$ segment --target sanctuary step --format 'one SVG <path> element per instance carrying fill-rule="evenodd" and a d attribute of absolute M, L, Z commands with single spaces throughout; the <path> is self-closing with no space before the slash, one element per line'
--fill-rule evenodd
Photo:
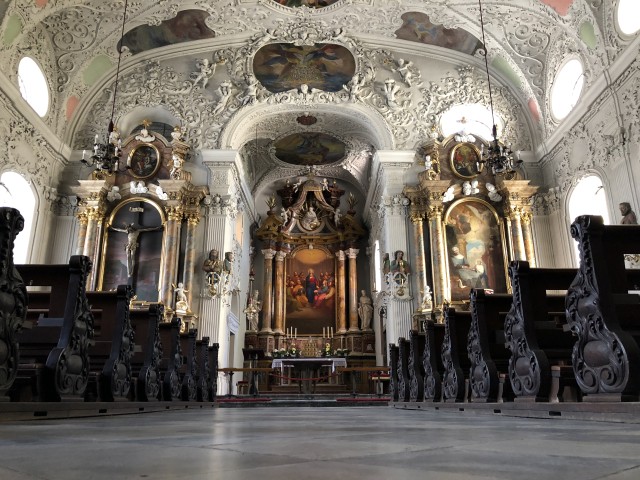
<path fill-rule="evenodd" d="M 221 408 L 270 407 L 345 407 L 368 406 L 388 406 L 390 401 L 388 396 L 381 397 L 368 395 L 360 395 L 356 397 L 344 394 L 317 394 L 313 395 L 279 394 L 272 395 L 270 391 L 268 395 L 258 397 L 244 396 L 224 396 L 216 398 L 216 405 Z"/>

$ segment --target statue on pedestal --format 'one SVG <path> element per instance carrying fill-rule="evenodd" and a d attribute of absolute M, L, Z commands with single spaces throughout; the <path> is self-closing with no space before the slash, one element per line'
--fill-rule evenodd
<path fill-rule="evenodd" d="M 244 311 L 246 315 L 249 324 L 248 331 L 258 331 L 258 325 L 259 313 L 261 310 L 262 302 L 258 300 L 259 292 L 258 290 L 254 290 L 252 295 L 249 300 L 249 304 Z"/>
<path fill-rule="evenodd" d="M 366 294 L 365 290 L 361 290 L 361 295 L 358 306 L 358 314 L 360 318 L 362 331 L 371 330 L 371 322 L 373 315 L 373 306 L 372 299 L 368 296 Z"/>
<path fill-rule="evenodd" d="M 178 312 L 185 313 L 189 311 L 188 300 L 186 294 L 189 291 L 184 288 L 184 284 L 180 281 L 176 287 L 173 283 L 174 291 L 176 296 L 175 311 Z"/>

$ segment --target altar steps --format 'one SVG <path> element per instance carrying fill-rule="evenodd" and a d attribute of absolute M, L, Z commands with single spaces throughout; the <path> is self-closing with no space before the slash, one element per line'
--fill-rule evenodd
<path fill-rule="evenodd" d="M 278 394 L 270 391 L 268 395 L 260 396 L 256 397 L 244 395 L 238 396 L 221 396 L 216 399 L 216 406 L 220 408 L 282 407 L 337 407 L 388 406 L 390 401 L 388 396 L 379 397 L 376 395 L 359 395 L 356 397 L 344 394 L 335 395 L 331 394 L 300 395 L 288 394 Z"/>

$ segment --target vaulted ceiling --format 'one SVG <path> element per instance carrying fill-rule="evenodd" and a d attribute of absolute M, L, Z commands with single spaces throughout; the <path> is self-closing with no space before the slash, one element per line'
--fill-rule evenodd
<path fill-rule="evenodd" d="M 205 0 L 130 0 L 128 7 L 116 107 L 117 124 L 126 134 L 145 118 L 182 126 L 196 149 L 238 149 L 247 160 L 247 174 L 254 192 L 279 178 L 296 175 L 300 166 L 283 160 L 276 150 L 286 144 L 295 151 L 311 133 L 322 156 L 323 174 L 366 189 L 366 162 L 375 149 L 417 149 L 437 126 L 440 115 L 454 104 L 488 102 L 478 1 L 472 0 Z M 507 126 L 504 134 L 523 150 L 533 150 L 559 127 L 549 115 L 549 89 L 558 68 L 569 54 L 581 59 L 586 69 L 586 89 L 625 48 L 615 32 L 613 2 L 598 0 L 484 0 L 483 9 L 495 107 Z M 7 75 L 17 84 L 17 64 L 25 54 L 40 63 L 49 81 L 52 96 L 50 113 L 43 119 L 59 138 L 75 149 L 87 148 L 95 134 L 107 128 L 113 91 L 124 8 L 124 0 L 17 0 L 1 11 L 2 33 L 0 56 Z M 206 80 L 198 77 L 205 59 L 217 69 Z M 332 148 L 344 144 L 346 152 L 337 160 Z M 361 76 L 358 86 L 348 85 L 354 74 Z M 318 161 L 307 156 L 306 165 Z M 330 162 L 322 155 L 333 152 Z"/>

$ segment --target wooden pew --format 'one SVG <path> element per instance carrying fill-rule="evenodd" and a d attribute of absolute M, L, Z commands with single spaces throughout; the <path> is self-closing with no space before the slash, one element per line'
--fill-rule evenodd
<path fill-rule="evenodd" d="M 87 296 L 94 318 L 94 338 L 89 350 L 91 370 L 92 375 L 85 396 L 85 400 L 98 400 L 104 401 L 125 400 L 129 396 L 131 385 L 131 358 L 134 348 L 134 334 L 130 320 L 129 307 L 133 292 L 132 288 L 127 285 L 119 285 L 116 291 L 87 292 Z"/>
<path fill-rule="evenodd" d="M 210 377 L 209 390 L 209 401 L 214 402 L 216 398 L 217 394 L 218 370 L 219 360 L 218 362 L 219 343 L 214 343 L 208 347 L 209 363 L 209 373 Z"/>
<path fill-rule="evenodd" d="M 640 296 L 627 293 L 638 284 L 637 271 L 625 270 L 624 255 L 638 253 L 640 245 L 640 227 L 632 225 L 605 226 L 602 217 L 592 216 L 580 216 L 571 224 L 571 234 L 579 244 L 580 266 L 574 280 L 568 290 L 566 302 L 567 320 L 572 332 L 578 337 L 573 350 L 573 366 L 579 388 L 587 395 L 589 400 L 610 400 L 637 401 L 640 397 Z"/>
<path fill-rule="evenodd" d="M 409 334 L 409 354 L 408 369 L 410 380 L 410 402 L 422 402 L 424 399 L 424 368 L 421 359 L 424 348 L 424 336 L 422 336 L 415 330 L 411 330 Z"/>
<path fill-rule="evenodd" d="M 171 322 L 159 324 L 160 339 L 162 346 L 162 358 L 160 366 L 162 377 L 162 400 L 169 401 L 180 400 L 182 389 L 180 371 L 183 360 L 180 339 L 180 330 L 181 320 L 175 317 Z"/>
<path fill-rule="evenodd" d="M 472 289 L 470 295 L 470 304 L 472 321 L 469 329 L 467 351 L 471 362 L 470 379 L 470 401 L 484 402 L 513 401 L 513 392 L 508 378 L 508 366 L 511 353 L 505 346 L 504 324 L 506 315 L 512 307 L 512 296 L 505 294 L 486 294 L 484 289 Z"/>
<path fill-rule="evenodd" d="M 471 365 L 467 353 L 467 339 L 471 322 L 471 312 L 459 311 L 452 307 L 444 308 L 445 332 L 442 347 L 442 360 L 444 368 L 443 385 L 443 396 L 446 402 L 464 402 L 468 400 L 468 386 L 469 374 Z"/>
<path fill-rule="evenodd" d="M 0 353 L 0 395 L 0 401 L 9 399 L 6 394 L 12 386 L 17 375 L 19 362 L 19 354 L 18 333 L 24 325 L 27 309 L 27 291 L 23 280 L 14 265 L 13 256 L 13 251 L 15 236 L 24 228 L 24 220 L 18 210 L 1 206 L 0 211 Z"/>
<path fill-rule="evenodd" d="M 202 402 L 206 402 L 210 401 L 210 391 L 211 375 L 209 367 L 209 337 L 203 337 L 202 339 L 196 341 L 196 348 L 198 356 L 197 361 L 197 381 L 196 383 L 197 401 Z"/>
<path fill-rule="evenodd" d="M 26 284 L 32 286 L 50 287 L 50 292 L 32 292 L 29 297 L 38 305 L 42 306 L 47 302 L 49 318 L 62 319 L 62 322 L 52 320 L 43 322 L 31 330 L 22 332 L 19 338 L 22 357 L 19 376 L 30 383 L 37 399 L 44 401 L 79 400 L 83 398 L 88 382 L 90 369 L 89 344 L 93 334 L 94 319 L 89 307 L 85 291 L 86 282 L 91 269 L 91 262 L 87 256 L 72 256 L 68 265 L 21 265 L 17 267 Z"/>
<path fill-rule="evenodd" d="M 180 343 L 181 351 L 183 356 L 182 365 L 180 369 L 181 379 L 181 388 L 180 399 L 184 401 L 195 401 L 197 398 L 197 368 L 196 345 L 197 329 L 190 329 L 187 333 L 180 334 Z"/>
<path fill-rule="evenodd" d="M 548 295 L 547 290 L 566 290 L 576 275 L 577 269 L 564 269 L 530 268 L 529 263 L 525 261 L 515 261 L 510 263 L 509 270 L 513 294 L 513 304 L 505 320 L 505 332 L 506 346 L 511 352 L 509 363 L 509 379 L 517 400 L 542 401 L 559 401 L 562 387 L 569 385 L 577 387 L 571 364 L 571 356 L 576 337 L 562 328 L 566 323 L 565 308 L 565 295 Z M 557 367 L 559 383 L 555 382 L 552 373 L 552 367 Z"/>
<path fill-rule="evenodd" d="M 392 343 L 389 346 L 389 362 L 390 370 L 389 391 L 391 400 L 395 402 L 399 401 L 400 393 L 399 395 L 398 376 L 399 352 L 398 346 Z"/>
<path fill-rule="evenodd" d="M 398 401 L 403 402 L 408 402 L 410 399 L 410 380 L 408 367 L 410 346 L 409 345 L 409 341 L 403 337 L 398 338 L 398 366 L 397 370 L 398 386 L 398 391 L 399 397 Z"/>
<path fill-rule="evenodd" d="M 442 360 L 442 352 L 445 329 L 444 324 L 437 324 L 431 320 L 427 320 L 425 327 L 425 346 L 422 359 L 424 372 L 424 400 L 427 401 L 437 402 L 442 400 L 442 381 L 444 373 L 444 366 Z"/>
<path fill-rule="evenodd" d="M 161 399 L 161 381 L 160 364 L 162 360 L 162 344 L 160 339 L 159 326 L 164 316 L 164 305 L 159 303 L 152 303 L 145 307 L 140 307 L 130 310 L 130 316 L 136 345 L 142 348 L 135 350 L 131 360 L 132 378 L 135 388 L 132 388 L 130 398 L 139 401 L 152 401 Z"/>

